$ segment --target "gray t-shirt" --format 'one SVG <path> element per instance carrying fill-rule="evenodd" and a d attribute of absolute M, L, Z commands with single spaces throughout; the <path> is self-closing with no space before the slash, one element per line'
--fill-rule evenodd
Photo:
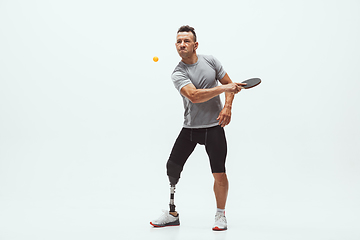
<path fill-rule="evenodd" d="M 176 89 L 180 92 L 183 87 L 191 83 L 198 89 L 215 88 L 218 84 L 218 80 L 220 80 L 224 77 L 226 73 L 221 64 L 215 57 L 207 55 L 198 55 L 198 61 L 194 64 L 186 64 L 181 61 L 174 70 L 171 76 Z M 216 120 L 223 107 L 219 95 L 203 103 L 193 103 L 188 99 L 182 95 L 185 112 L 184 110 L 184 128 L 205 128 L 218 125 L 218 120 Z"/>

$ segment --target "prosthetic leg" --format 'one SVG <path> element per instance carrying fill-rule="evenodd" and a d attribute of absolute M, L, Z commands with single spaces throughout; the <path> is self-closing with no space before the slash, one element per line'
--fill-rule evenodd
<path fill-rule="evenodd" d="M 175 207 L 174 201 L 175 187 L 179 180 L 181 171 L 182 171 L 183 167 L 184 166 L 180 166 L 170 161 L 168 161 L 167 166 L 167 174 L 169 178 L 170 184 L 170 202 L 169 206 L 170 208 L 170 212 L 175 212 Z"/>
<path fill-rule="evenodd" d="M 175 189 L 175 185 L 170 185 L 170 205 L 169 203 L 170 212 L 175 212 L 175 208 L 176 206 L 174 204 L 174 197 Z"/>
<path fill-rule="evenodd" d="M 175 188 L 177 181 L 178 183 L 178 179 L 174 178 L 169 176 L 170 184 L 170 202 L 169 204 L 170 212 L 175 212 L 175 207 L 176 207 L 174 203 L 174 197 L 176 186 Z"/>
<path fill-rule="evenodd" d="M 169 176 L 170 184 L 170 205 L 169 203 L 170 210 L 169 212 L 165 211 L 163 215 L 158 219 L 151 222 L 150 223 L 152 226 L 157 227 L 176 226 L 180 225 L 179 216 L 179 214 L 178 213 L 174 214 L 175 213 L 174 196 L 175 190 L 175 186 L 178 180 L 179 179 L 175 178 Z"/>

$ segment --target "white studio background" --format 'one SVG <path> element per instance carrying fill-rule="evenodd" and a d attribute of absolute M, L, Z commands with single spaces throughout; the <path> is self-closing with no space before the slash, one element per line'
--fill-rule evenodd
<path fill-rule="evenodd" d="M 333 1 L 318 0 L 288 1 L 116 1 L 80 0 L 46 1 L 0 0 L 0 239 L 242 239 L 360 239 L 360 191 L 360 98 L 358 92 L 360 85 L 360 2 L 355 0 Z M 182 102 L 169 77 L 179 60 L 174 46 L 177 28 L 185 24 L 194 26 L 198 34 L 199 53 L 214 55 L 220 60 L 232 79 L 239 82 L 252 77 L 262 77 L 263 83 L 254 89 L 243 91 L 234 98 L 232 123 L 226 127 L 229 149 L 227 166 L 230 188 L 227 210 L 229 231 L 214 234 L 211 230 L 215 208 L 209 164 L 204 150 L 200 145 L 188 161 L 178 185 L 175 201 L 181 214 L 182 227 L 153 230 L 148 223 L 168 207 L 169 193 L 165 164 L 176 137 L 182 126 Z M 152 56 L 159 56 L 159 63 L 152 62 Z"/>

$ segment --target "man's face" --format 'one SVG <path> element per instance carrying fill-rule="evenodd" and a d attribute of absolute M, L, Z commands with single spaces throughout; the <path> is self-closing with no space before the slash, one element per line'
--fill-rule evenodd
<path fill-rule="evenodd" d="M 197 50 L 198 44 L 197 42 L 194 42 L 194 37 L 192 33 L 193 32 L 179 32 L 177 35 L 176 48 L 180 57 L 185 58 L 190 56 L 195 53 L 196 48 Z"/>

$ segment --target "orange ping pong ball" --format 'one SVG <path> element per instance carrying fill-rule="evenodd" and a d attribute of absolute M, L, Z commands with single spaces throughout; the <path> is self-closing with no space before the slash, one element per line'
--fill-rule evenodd
<path fill-rule="evenodd" d="M 154 58 L 153 56 L 153 61 L 156 62 L 160 59 L 156 56 Z"/>

